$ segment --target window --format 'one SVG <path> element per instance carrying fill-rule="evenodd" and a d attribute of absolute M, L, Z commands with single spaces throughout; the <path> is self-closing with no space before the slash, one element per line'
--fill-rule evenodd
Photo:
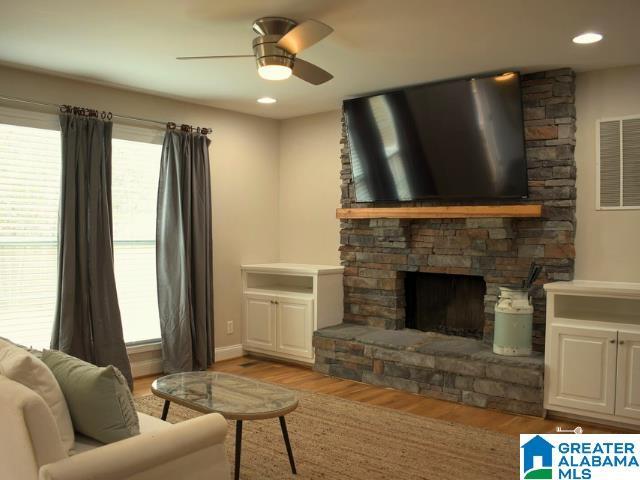
<path fill-rule="evenodd" d="M 57 235 L 60 188 L 60 134 L 56 116 L 24 112 L 0 107 L 0 335 L 22 344 L 44 349 L 49 346 L 56 305 L 57 273 Z M 131 343 L 152 340 L 160 337 L 155 268 L 155 220 L 161 149 L 161 132 L 115 125 L 112 146 L 112 185 L 115 273 L 125 341 Z"/>
<path fill-rule="evenodd" d="M 57 229 L 60 182 L 60 131 L 0 123 L 0 335 L 19 343 L 37 348 L 44 348 L 49 346 L 56 300 L 57 272 Z"/>
<path fill-rule="evenodd" d="M 112 187 L 114 242 L 114 267 L 125 342 L 131 343 L 160 338 L 160 329 L 157 296 L 156 267 L 156 211 L 161 151 L 161 145 L 149 142 L 155 140 L 137 141 L 115 137 L 112 142 Z M 114 135 L 136 138 L 135 135 L 123 135 L 123 129 L 114 128 Z"/>

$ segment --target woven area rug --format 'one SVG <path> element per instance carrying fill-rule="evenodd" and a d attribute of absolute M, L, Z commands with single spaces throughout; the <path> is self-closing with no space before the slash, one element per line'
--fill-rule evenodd
<path fill-rule="evenodd" d="M 300 402 L 298 409 L 286 416 L 291 441 L 298 472 L 297 477 L 291 474 L 278 420 L 245 421 L 243 427 L 241 478 L 246 480 L 317 479 L 363 480 L 417 479 L 434 480 L 513 479 L 518 477 L 519 447 L 515 438 L 485 430 L 423 417 L 325 395 L 298 391 Z M 163 401 L 152 395 L 135 399 L 139 411 L 160 417 Z M 172 403 L 167 421 L 174 423 L 183 421 L 201 414 Z M 232 469 L 235 438 L 235 422 L 229 422 L 229 431 L 226 441 L 227 454 Z"/>

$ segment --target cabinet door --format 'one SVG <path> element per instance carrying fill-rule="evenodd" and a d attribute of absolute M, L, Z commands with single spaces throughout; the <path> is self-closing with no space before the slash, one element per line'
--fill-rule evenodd
<path fill-rule="evenodd" d="M 551 328 L 551 348 L 547 361 L 550 378 L 548 400 L 552 404 L 594 412 L 613 414 L 615 405 L 617 330 L 602 328 L 587 328 L 558 325 Z"/>
<path fill-rule="evenodd" d="M 244 299 L 244 325 L 243 334 L 245 347 L 251 348 L 252 347 L 264 350 L 276 351 L 276 347 L 275 336 L 276 336 L 275 319 L 275 298 L 267 295 L 253 294 L 245 294 Z"/>
<path fill-rule="evenodd" d="M 313 300 L 309 299 L 305 299 L 287 298 L 279 297 L 277 300 L 277 351 L 296 356 L 308 358 L 313 358 L 312 344 Z"/>
<path fill-rule="evenodd" d="M 622 416 L 634 418 L 640 418 L 640 334 L 626 331 L 620 331 L 618 335 L 618 367 L 617 374 L 616 407 L 615 414 Z"/>

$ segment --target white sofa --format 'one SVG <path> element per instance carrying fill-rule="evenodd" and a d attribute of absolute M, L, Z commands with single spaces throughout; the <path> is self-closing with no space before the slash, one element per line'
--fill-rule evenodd
<path fill-rule="evenodd" d="M 69 456 L 64 451 L 51 410 L 39 395 L 22 384 L 0 375 L 0 479 L 5 480 L 202 480 L 229 479 L 229 469 L 225 453 L 224 442 L 227 431 L 227 424 L 223 417 L 217 414 L 206 415 L 173 425 L 156 418 L 138 412 L 141 434 L 106 446 L 90 439 L 77 435 L 73 455 Z"/>

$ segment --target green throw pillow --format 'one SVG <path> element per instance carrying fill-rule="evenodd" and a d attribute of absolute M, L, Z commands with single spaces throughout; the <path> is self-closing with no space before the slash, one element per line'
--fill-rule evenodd
<path fill-rule="evenodd" d="M 125 379 L 118 369 L 112 366 L 98 367 L 59 351 L 45 350 L 41 360 L 50 368 L 57 380 L 66 400 L 74 428 L 77 432 L 103 443 L 112 443 L 139 434 L 139 422 L 132 396 Z"/>

